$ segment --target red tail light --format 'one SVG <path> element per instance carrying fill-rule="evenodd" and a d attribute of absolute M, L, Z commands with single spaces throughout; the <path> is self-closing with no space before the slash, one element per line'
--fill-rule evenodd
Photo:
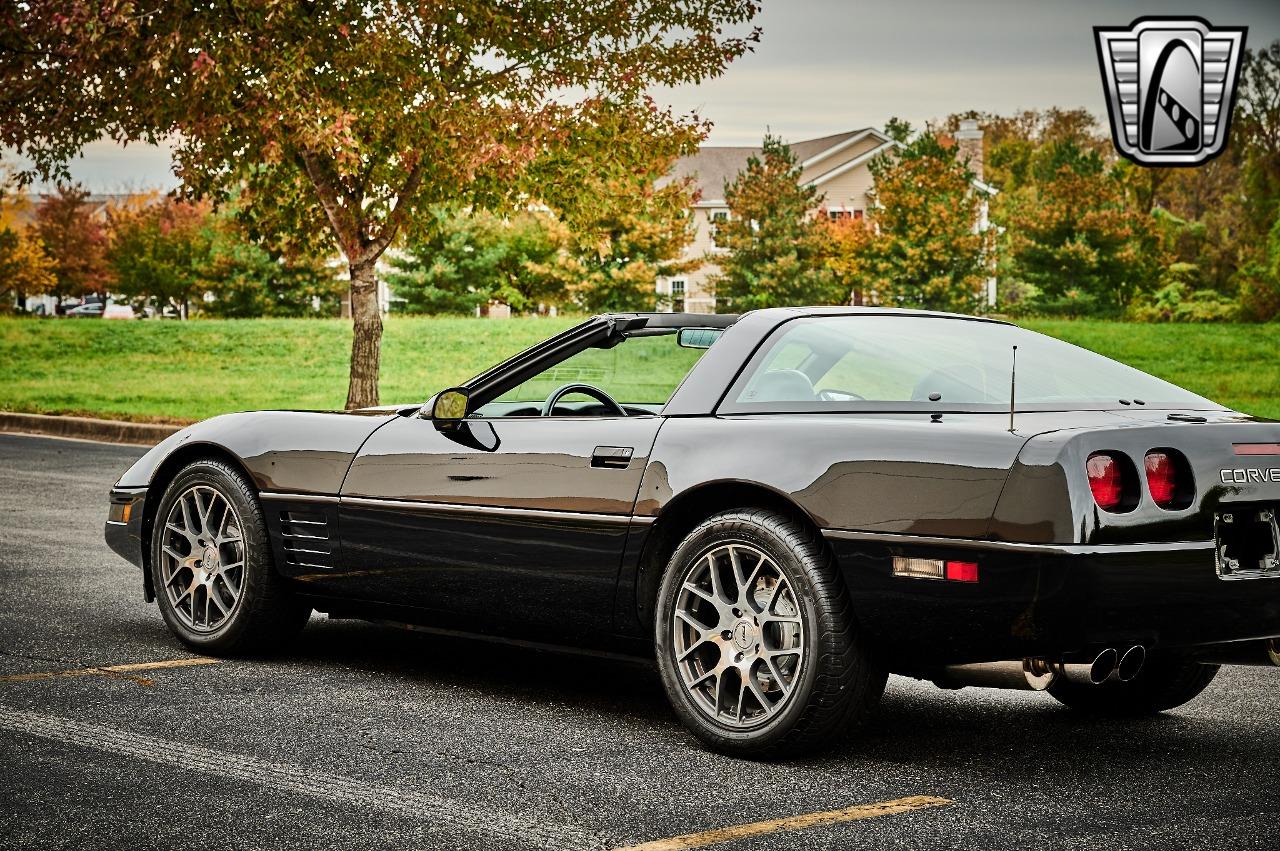
<path fill-rule="evenodd" d="M 1098 506 L 1106 510 L 1111 510 L 1121 505 L 1124 497 L 1123 471 L 1117 459 L 1109 453 L 1099 452 L 1089 456 L 1086 463 L 1086 470 L 1092 494 Z"/>
<path fill-rule="evenodd" d="M 979 571 L 978 564 L 974 562 L 952 561 L 947 561 L 945 566 L 946 580 L 974 583 L 979 582 Z"/>
<path fill-rule="evenodd" d="M 1163 452 L 1154 451 L 1145 455 L 1145 468 L 1149 491 L 1154 501 L 1158 506 L 1165 507 L 1173 504 L 1178 489 L 1177 472 L 1174 464 L 1169 455 Z"/>
<path fill-rule="evenodd" d="M 1150 449 L 1145 456 L 1145 473 L 1149 491 L 1153 500 L 1159 507 L 1169 509 L 1181 509 L 1190 506 L 1194 496 L 1194 483 L 1190 466 L 1185 457 L 1175 449 Z"/>

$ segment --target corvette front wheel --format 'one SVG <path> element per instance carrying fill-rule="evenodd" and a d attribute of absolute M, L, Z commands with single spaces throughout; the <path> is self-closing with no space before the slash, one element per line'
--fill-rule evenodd
<path fill-rule="evenodd" d="M 829 551 L 816 533 L 792 519 L 771 511 L 757 509 L 724 513 L 708 519 L 689 534 L 673 554 L 662 581 L 657 608 L 655 647 L 664 687 L 678 716 L 690 731 L 713 749 L 732 755 L 759 758 L 782 757 L 798 754 L 836 741 L 873 708 L 885 688 L 886 674 L 875 665 L 854 623 L 850 601 Z"/>
<path fill-rule="evenodd" d="M 275 571 L 264 518 L 254 490 L 240 472 L 219 459 L 196 460 L 180 470 L 165 491 L 154 520 L 150 566 L 159 609 L 172 633 L 195 651 L 217 654 L 253 653 L 274 650 L 304 627 L 311 608 L 297 599 Z"/>

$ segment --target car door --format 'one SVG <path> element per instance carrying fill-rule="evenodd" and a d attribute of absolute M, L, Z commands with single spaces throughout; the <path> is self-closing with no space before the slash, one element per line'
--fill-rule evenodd
<path fill-rule="evenodd" d="M 431 420 L 412 415 L 379 429 L 361 450 L 345 479 L 339 508 L 347 595 L 431 611 L 430 622 L 460 630 L 502 633 L 532 631 L 563 639 L 611 632 L 614 588 L 640 480 L 663 418 L 659 416 L 504 417 L 465 420 L 458 429 L 441 429 Z"/>

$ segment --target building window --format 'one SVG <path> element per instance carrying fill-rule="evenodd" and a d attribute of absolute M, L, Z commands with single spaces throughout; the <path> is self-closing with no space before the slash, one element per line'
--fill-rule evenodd
<path fill-rule="evenodd" d="M 728 211 L 724 210 L 717 210 L 709 213 L 710 233 L 712 243 L 718 245 L 717 239 L 718 227 L 728 221 Z"/>
<path fill-rule="evenodd" d="M 850 218 L 850 215 L 848 211 L 841 209 L 832 209 L 827 211 L 827 214 L 830 221 L 838 221 Z"/>
<path fill-rule="evenodd" d="M 672 310 L 677 313 L 681 313 L 685 311 L 685 295 L 686 281 L 677 279 L 671 281 L 670 286 Z"/>
<path fill-rule="evenodd" d="M 852 211 L 852 218 L 856 220 L 858 219 L 862 219 L 864 215 L 864 211 L 860 209 L 856 209 Z"/>

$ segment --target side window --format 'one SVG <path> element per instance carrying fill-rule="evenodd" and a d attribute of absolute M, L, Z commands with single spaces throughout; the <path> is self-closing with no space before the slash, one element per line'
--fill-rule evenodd
<path fill-rule="evenodd" d="M 506 392 L 476 412 L 485 417 L 516 416 L 535 416 L 552 393 L 567 384 L 586 384 L 603 391 L 633 414 L 657 413 L 706 350 L 685 348 L 677 345 L 675 333 L 631 338 L 610 349 L 590 349 L 579 352 Z M 591 416 L 608 413 L 598 401 L 586 394 L 572 393 L 563 396 L 564 411 L 557 403 L 557 415 Z"/>
<path fill-rule="evenodd" d="M 802 340 L 786 340 L 771 350 L 738 398 L 738 402 L 813 401 L 815 397 L 815 390 L 811 377 L 802 369 L 815 357 L 812 347 Z"/>

